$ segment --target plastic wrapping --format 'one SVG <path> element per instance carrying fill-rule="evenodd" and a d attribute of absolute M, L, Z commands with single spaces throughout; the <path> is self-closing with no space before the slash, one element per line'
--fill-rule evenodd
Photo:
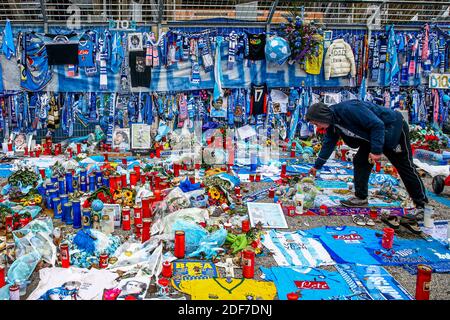
<path fill-rule="evenodd" d="M 38 263 L 41 259 L 41 255 L 37 251 L 33 251 L 16 259 L 10 267 L 7 274 L 7 278 L 9 283 L 15 283 L 16 281 L 23 282 L 27 281 L 32 274 Z"/>
<path fill-rule="evenodd" d="M 183 220 L 176 220 L 172 227 L 173 230 L 181 230 L 185 232 L 185 244 L 187 256 L 190 258 L 193 257 L 198 257 L 203 254 L 205 258 L 209 259 L 215 256 L 218 252 L 224 250 L 220 248 L 224 243 L 228 232 L 224 229 L 220 229 L 214 232 L 209 233 L 202 227 L 194 223 Z"/>
<path fill-rule="evenodd" d="M 297 189 L 301 191 L 304 195 L 304 202 L 303 207 L 306 209 L 312 208 L 314 205 L 314 201 L 318 193 L 318 191 L 316 187 L 315 186 L 314 182 L 315 181 L 310 178 L 305 178 L 300 181 L 300 182 L 297 187 Z"/>
<path fill-rule="evenodd" d="M 53 226 L 51 218 L 48 217 L 43 219 L 38 219 L 31 222 L 28 225 L 21 229 L 13 231 L 13 233 L 16 249 L 16 257 L 20 257 L 35 252 L 39 254 L 45 262 L 54 265 L 56 261 L 56 256 L 57 250 L 53 242 L 52 238 Z"/>
<path fill-rule="evenodd" d="M 162 255 L 162 248 L 161 239 L 158 237 L 152 237 L 151 239 L 143 243 L 139 243 L 130 241 L 124 243 L 117 249 L 116 254 L 118 260 L 115 264 L 107 266 L 107 269 L 114 270 L 120 269 L 122 271 L 130 269 L 138 264 L 146 267 L 151 276 L 160 274 Z"/>
<path fill-rule="evenodd" d="M 166 202 L 168 211 L 173 212 L 182 209 L 189 208 L 190 206 L 190 201 L 188 197 L 181 189 L 177 187 L 172 190 L 166 197 L 164 201 Z"/>
<path fill-rule="evenodd" d="M 190 208 L 187 209 L 182 209 L 167 215 L 163 219 L 162 223 L 164 227 L 164 234 L 168 235 L 171 240 L 175 239 L 174 238 L 174 232 L 173 225 L 176 220 L 182 219 L 189 222 L 196 223 L 205 222 L 209 218 L 208 209 Z"/>

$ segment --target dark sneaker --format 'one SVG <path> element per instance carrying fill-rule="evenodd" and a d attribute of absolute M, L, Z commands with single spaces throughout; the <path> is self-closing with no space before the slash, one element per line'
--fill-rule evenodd
<path fill-rule="evenodd" d="M 346 207 L 367 207 L 368 205 L 368 200 L 366 199 L 361 199 L 357 197 L 353 197 L 347 200 L 342 200 L 340 201 L 341 205 L 345 206 Z"/>

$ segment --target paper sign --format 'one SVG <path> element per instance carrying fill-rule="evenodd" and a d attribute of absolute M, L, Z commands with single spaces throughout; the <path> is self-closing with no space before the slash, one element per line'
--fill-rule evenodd
<path fill-rule="evenodd" d="M 450 89 L 450 74 L 441 74 L 431 73 L 429 79 L 429 88 L 436 89 Z"/>

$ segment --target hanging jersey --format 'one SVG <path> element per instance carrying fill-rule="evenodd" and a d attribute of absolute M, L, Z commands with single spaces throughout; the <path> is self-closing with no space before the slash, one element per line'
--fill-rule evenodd
<path fill-rule="evenodd" d="M 280 113 L 286 113 L 289 100 L 289 97 L 283 92 L 279 90 L 272 89 L 270 95 L 272 103 L 272 105 L 273 113 L 277 114 Z"/>
<path fill-rule="evenodd" d="M 322 66 L 323 58 L 323 41 L 322 43 L 323 38 L 324 37 L 320 36 L 320 40 L 321 42 L 318 47 L 316 54 L 313 54 L 309 56 L 306 60 L 305 67 L 305 72 L 309 74 L 318 75 L 320 74 Z"/>
<path fill-rule="evenodd" d="M 272 253 L 275 260 L 280 266 L 291 266 L 314 267 L 325 265 L 333 265 L 335 263 L 320 242 L 313 238 L 308 236 L 303 232 L 299 230 L 295 232 L 282 232 L 274 230 L 271 230 L 262 237 L 262 244 Z"/>
<path fill-rule="evenodd" d="M 329 271 L 316 268 L 299 268 L 275 267 L 269 268 L 261 267 L 261 270 L 264 274 L 266 280 L 273 281 L 277 289 L 279 300 L 287 300 L 287 293 L 296 292 L 299 296 L 299 300 L 359 300 L 341 275 L 335 271 Z"/>
<path fill-rule="evenodd" d="M 264 34 L 251 34 L 247 32 L 248 46 L 248 51 L 245 57 L 247 59 L 254 61 L 260 60 L 264 60 L 265 59 L 265 55 L 266 35 Z"/>
<path fill-rule="evenodd" d="M 78 47 L 78 59 L 79 67 L 93 67 L 95 66 L 94 57 L 94 43 L 88 38 L 86 39 L 80 40 Z"/>
<path fill-rule="evenodd" d="M 151 73 L 151 67 L 147 66 L 145 61 L 146 59 L 145 55 L 145 51 L 135 51 L 129 53 L 129 60 L 131 79 L 131 83 L 132 87 L 143 87 L 148 88 L 150 87 Z"/>
<path fill-rule="evenodd" d="M 232 279 L 228 282 L 226 278 L 211 278 L 213 279 L 182 280 L 179 284 L 179 288 L 181 292 L 191 295 L 191 300 L 273 300 L 276 295 L 276 288 L 273 282 L 258 281 L 256 280 L 243 278 L 241 279 Z"/>
<path fill-rule="evenodd" d="M 253 85 L 252 84 L 251 91 L 250 114 L 254 115 L 265 114 L 267 113 L 267 101 L 268 93 L 266 84 L 258 86 Z"/>

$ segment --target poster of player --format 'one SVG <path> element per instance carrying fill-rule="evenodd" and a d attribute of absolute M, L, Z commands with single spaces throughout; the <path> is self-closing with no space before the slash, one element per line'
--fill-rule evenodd
<path fill-rule="evenodd" d="M 151 127 L 150 125 L 142 124 L 132 124 L 131 127 L 131 149 L 136 150 L 141 150 L 150 149 L 151 147 Z"/>

